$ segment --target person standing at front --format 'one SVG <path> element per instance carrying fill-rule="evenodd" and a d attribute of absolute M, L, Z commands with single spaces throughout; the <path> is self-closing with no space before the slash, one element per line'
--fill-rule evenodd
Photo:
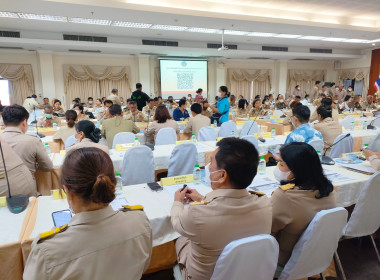
<path fill-rule="evenodd" d="M 229 114 L 230 104 L 228 99 L 230 95 L 226 86 L 221 86 L 219 89 L 220 97 L 217 101 L 215 106 L 213 105 L 209 105 L 209 103 L 205 103 L 204 106 L 206 107 L 210 107 L 214 114 L 212 118 L 214 118 L 214 115 L 219 118 L 218 124 L 221 124 L 228 121 L 229 119 Z"/>
<path fill-rule="evenodd" d="M 142 92 L 142 85 L 141 83 L 137 83 L 136 85 L 136 89 L 132 94 L 131 99 L 136 102 L 137 102 L 137 106 L 139 111 L 142 111 L 144 106 L 146 106 L 146 104 L 149 100 L 150 98 L 146 93 Z"/>

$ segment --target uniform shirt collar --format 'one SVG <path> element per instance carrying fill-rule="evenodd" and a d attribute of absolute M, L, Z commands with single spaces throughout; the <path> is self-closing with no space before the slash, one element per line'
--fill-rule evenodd
<path fill-rule="evenodd" d="M 5 132 L 13 132 L 24 133 L 21 131 L 22 130 L 16 127 L 6 127 L 4 131 Z"/>
<path fill-rule="evenodd" d="M 97 223 L 97 222 L 105 219 L 116 214 L 118 212 L 115 212 L 111 206 L 108 206 L 104 208 L 99 210 L 82 212 L 75 215 L 73 217 L 69 223 L 68 226 L 73 226 L 83 224 Z"/>
<path fill-rule="evenodd" d="M 88 138 L 85 138 L 81 140 L 81 143 L 92 143 L 92 140 Z"/>
<path fill-rule="evenodd" d="M 239 198 L 250 195 L 246 189 L 216 189 L 206 195 L 204 199 L 206 201 L 210 201 L 216 198 L 221 197 Z"/>

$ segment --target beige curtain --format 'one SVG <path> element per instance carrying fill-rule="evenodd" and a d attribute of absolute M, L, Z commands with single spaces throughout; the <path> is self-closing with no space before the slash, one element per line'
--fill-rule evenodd
<path fill-rule="evenodd" d="M 154 70 L 154 92 L 155 96 L 160 96 L 161 94 L 161 82 L 160 71 L 160 67 L 156 67 Z"/>
<path fill-rule="evenodd" d="M 324 81 L 326 76 L 326 70 L 288 70 L 288 76 L 287 81 L 288 79 L 287 97 L 288 97 L 292 94 L 294 90 L 296 85 L 300 85 L 300 90 L 309 94 L 314 87 L 316 81 Z"/>
<path fill-rule="evenodd" d="M 17 104 L 22 105 L 27 96 L 29 96 L 35 93 L 35 89 L 34 82 L 32 67 L 31 65 L 7 64 L 0 64 L 0 76 L 5 79 L 9 81 L 10 85 L 10 104 Z"/>
<path fill-rule="evenodd" d="M 253 81 L 253 97 L 257 95 L 263 96 L 269 94 L 271 89 L 271 83 L 272 75 L 271 70 L 246 70 L 232 69 L 228 69 L 227 85 L 231 93 L 236 96 L 243 95 L 243 97 L 249 100 L 251 97 L 251 85 Z"/>
<path fill-rule="evenodd" d="M 117 66 L 112 67 L 110 66 L 97 66 L 75 65 L 64 65 L 65 85 L 65 92 L 68 106 L 74 98 L 79 97 L 84 103 L 88 97 L 99 98 L 108 96 L 113 88 L 117 88 L 119 92 L 119 95 L 125 99 L 129 98 L 131 94 L 131 89 L 129 80 L 127 67 Z"/>
<path fill-rule="evenodd" d="M 369 86 L 369 76 L 370 68 L 358 68 L 354 69 L 343 69 L 338 71 L 338 82 L 339 84 L 343 84 L 343 80 L 352 80 L 359 81 L 364 80 L 363 83 L 363 90 L 361 94 L 362 94 L 363 99 L 366 98 L 368 92 Z"/>

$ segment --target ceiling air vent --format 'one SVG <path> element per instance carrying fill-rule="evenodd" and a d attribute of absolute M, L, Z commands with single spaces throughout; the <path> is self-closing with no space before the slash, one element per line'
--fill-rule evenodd
<path fill-rule="evenodd" d="M 222 47 L 222 44 L 208 43 L 207 44 L 207 48 L 216 49 L 218 49 Z M 236 50 L 238 49 L 238 45 L 226 44 L 223 45 L 228 48 L 230 50 Z"/>
<path fill-rule="evenodd" d="M 302 58 L 296 58 L 291 60 L 298 61 L 310 61 L 314 59 Z"/>
<path fill-rule="evenodd" d="M 74 49 L 70 49 L 67 51 L 74 52 L 89 53 L 101 53 L 101 51 L 99 50 L 88 50 Z"/>
<path fill-rule="evenodd" d="M 263 57 L 250 57 L 247 59 L 258 60 L 267 60 L 271 58 Z"/>
<path fill-rule="evenodd" d="M 332 49 L 324 49 L 310 48 L 310 53 L 323 53 L 332 54 Z"/>
<path fill-rule="evenodd" d="M 282 47 L 266 46 L 262 46 L 262 51 L 271 51 L 284 52 L 288 52 L 288 47 Z"/>
<path fill-rule="evenodd" d="M 21 50 L 25 48 L 19 47 L 14 47 L 0 46 L 0 49 L 15 50 Z"/>
<path fill-rule="evenodd" d="M 178 42 L 176 41 L 165 41 L 149 40 L 142 40 L 142 44 L 145 45 L 163 46 L 178 47 Z"/>
<path fill-rule="evenodd" d="M 107 37 L 103 37 L 86 35 L 77 35 L 67 34 L 63 34 L 63 38 L 64 40 L 77 41 L 95 42 L 102 42 L 106 43 L 107 41 Z"/>
<path fill-rule="evenodd" d="M 16 38 L 20 38 L 20 32 L 8 31 L 0 31 L 0 37 L 7 37 Z"/>

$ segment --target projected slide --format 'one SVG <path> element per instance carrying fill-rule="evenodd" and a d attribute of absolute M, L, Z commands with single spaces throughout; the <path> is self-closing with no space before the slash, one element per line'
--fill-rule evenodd
<path fill-rule="evenodd" d="M 179 99 L 191 93 L 194 98 L 196 94 L 195 92 L 199 88 L 203 88 L 203 96 L 207 98 L 207 61 L 167 60 L 160 60 L 161 84 L 161 90 L 162 96 L 165 100 L 168 96 L 172 96 L 176 99 Z"/>

